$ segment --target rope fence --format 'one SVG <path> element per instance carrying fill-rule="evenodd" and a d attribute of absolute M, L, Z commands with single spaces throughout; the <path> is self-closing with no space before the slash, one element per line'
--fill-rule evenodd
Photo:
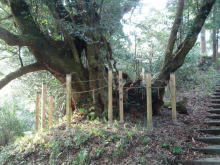
<path fill-rule="evenodd" d="M 70 128 L 72 119 L 72 108 L 71 103 L 73 100 L 75 104 L 75 102 L 73 98 L 73 94 L 80 94 L 91 93 L 92 101 L 94 105 L 96 102 L 95 98 L 97 93 L 103 90 L 108 90 L 108 122 L 111 123 L 113 122 L 113 80 L 117 79 L 118 83 L 118 88 L 117 90 L 119 95 L 118 100 L 120 124 L 125 122 L 124 115 L 124 93 L 128 89 L 144 89 L 146 97 L 146 101 L 147 123 L 147 127 L 149 130 L 153 130 L 152 108 L 152 90 L 156 88 L 159 96 L 160 89 L 164 89 L 166 87 L 160 86 L 156 87 L 152 86 L 152 74 L 145 74 L 142 69 L 142 77 L 143 87 L 137 86 L 124 87 L 122 72 L 123 71 L 119 71 L 116 78 L 113 77 L 112 71 L 108 71 L 108 78 L 105 86 L 100 87 L 89 90 L 81 91 L 76 91 L 72 90 L 72 85 L 77 82 L 72 81 L 72 74 L 66 75 L 66 84 L 58 85 L 51 86 L 54 87 L 65 87 L 66 99 L 66 114 L 67 128 Z M 48 119 L 49 128 L 53 127 L 54 120 L 53 116 L 55 104 L 53 96 L 47 97 L 46 92 L 47 88 L 47 84 L 42 84 L 42 89 L 41 94 L 36 90 L 36 105 L 35 109 L 36 131 L 39 131 L 39 127 L 42 130 L 46 128 L 46 115 L 47 113 L 46 110 L 48 106 Z M 170 92 L 170 96 L 172 111 L 172 118 L 173 122 L 177 122 L 176 103 L 176 81 L 175 74 L 170 74 L 170 81 L 167 81 L 168 86 L 167 88 Z M 83 83 L 87 82 L 106 81 L 103 79 L 95 79 L 97 80 L 80 81 Z M 48 105 L 47 104 L 47 100 L 49 97 Z M 142 97 L 143 99 L 143 92 Z"/>
<path fill-rule="evenodd" d="M 109 86 L 103 86 L 105 87 L 96 88 L 91 90 L 79 92 L 72 92 L 76 94 L 89 93 L 95 91 L 96 91 L 107 88 Z"/>

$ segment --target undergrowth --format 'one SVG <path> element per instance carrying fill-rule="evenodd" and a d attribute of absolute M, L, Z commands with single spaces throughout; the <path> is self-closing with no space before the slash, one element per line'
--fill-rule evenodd
<path fill-rule="evenodd" d="M 112 162 L 119 160 L 126 155 L 136 139 L 140 139 L 144 144 L 146 144 L 151 141 L 148 137 L 139 136 L 144 133 L 143 128 L 134 127 L 132 129 L 120 126 L 116 123 L 111 126 L 107 124 L 103 124 L 97 121 L 91 122 L 86 122 L 86 124 L 80 124 L 76 125 L 69 130 L 64 129 L 61 125 L 56 128 L 28 136 L 19 139 L 13 144 L 6 147 L 2 149 L 0 156 L 0 161 L 4 164 L 27 164 L 32 162 L 37 163 L 55 165 L 59 164 L 74 165 L 86 165 L 99 159 L 103 159 L 103 161 L 107 161 Z"/>

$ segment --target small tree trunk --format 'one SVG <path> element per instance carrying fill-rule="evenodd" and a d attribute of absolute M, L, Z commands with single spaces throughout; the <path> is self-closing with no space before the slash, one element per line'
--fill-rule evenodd
<path fill-rule="evenodd" d="M 155 115 L 160 114 L 161 107 L 163 106 L 163 97 L 165 92 L 165 88 L 168 84 L 169 78 L 170 78 L 170 74 L 175 72 L 176 70 L 182 66 L 186 57 L 186 56 L 195 44 L 197 40 L 197 38 L 204 24 L 206 19 L 210 12 L 215 2 L 215 0 L 209 0 L 203 1 L 203 2 L 199 11 L 194 20 L 192 25 L 187 34 L 185 38 L 181 44 L 177 46 L 177 48 L 174 52 L 174 47 L 176 40 L 179 28 L 181 24 L 183 14 L 184 4 L 184 0 L 179 0 L 178 3 L 177 7 L 175 20 L 172 28 L 170 36 L 165 53 L 164 62 L 163 66 L 159 73 L 155 76 L 154 77 L 152 86 L 154 87 L 153 92 L 152 90 L 153 100 L 153 110 Z"/>
<path fill-rule="evenodd" d="M 213 10 L 213 24 L 212 39 L 212 44 L 213 56 L 213 60 L 216 65 L 217 65 L 217 59 L 218 47 L 217 43 L 218 45 L 217 36 L 217 30 L 216 25 L 217 27 L 216 22 L 217 24 L 216 18 L 216 14 L 217 10 L 216 5 L 214 5 Z"/>
<path fill-rule="evenodd" d="M 214 27 L 212 34 L 212 41 L 213 47 L 212 45 L 213 53 L 213 60 L 215 63 L 216 65 L 217 63 L 217 31 Z"/>
<path fill-rule="evenodd" d="M 218 53 L 219 45 L 218 47 L 219 43 L 219 36 L 218 38 L 219 34 L 219 29 L 217 30 L 216 41 L 216 53 L 217 63 L 216 63 L 218 71 L 220 69 L 220 65 L 218 60 L 219 56 L 219 51 Z"/>
<path fill-rule="evenodd" d="M 201 31 L 201 54 L 203 55 L 207 53 L 206 44 L 206 31 L 204 27 L 203 27 Z"/>

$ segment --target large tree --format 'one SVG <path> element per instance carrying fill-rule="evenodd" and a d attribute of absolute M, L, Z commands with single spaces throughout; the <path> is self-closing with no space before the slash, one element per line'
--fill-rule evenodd
<path fill-rule="evenodd" d="M 132 8 L 138 0 L 125 0 L 121 1 L 115 0 L 108 1 L 102 0 L 52 0 L 1 0 L 1 5 L 9 6 L 10 11 L 6 11 L 9 15 L 1 20 L 13 18 L 12 24 L 14 21 L 13 31 L 2 24 L 0 26 L 0 39 L 4 40 L 9 46 L 27 47 L 30 52 L 35 58 L 35 63 L 25 66 L 21 65 L 22 67 L 16 71 L 8 75 L 0 81 L 0 89 L 12 80 L 28 73 L 41 70 L 47 70 L 63 83 L 65 83 L 65 74 L 73 74 L 73 92 L 89 90 L 106 86 L 105 78 L 108 69 L 115 70 L 115 62 L 111 55 L 111 46 L 107 39 L 120 25 L 120 21 L 124 14 Z M 154 78 L 153 87 L 160 87 L 159 90 L 154 88 L 153 93 L 155 114 L 159 113 L 159 111 L 163 103 L 164 88 L 169 80 L 169 75 L 177 70 L 184 62 L 185 57 L 194 45 L 197 39 L 199 33 L 215 1 L 216 0 L 204 0 L 186 36 L 178 46 L 175 45 L 182 20 L 184 5 L 184 0 L 179 0 L 175 19 L 165 53 L 164 63 L 162 69 Z M 98 110 L 103 110 L 106 96 L 105 89 L 97 95 Z M 88 92 L 86 95 L 75 94 L 74 98 L 78 103 L 83 98 L 89 96 Z M 87 83 L 80 82 L 85 80 Z"/>
<path fill-rule="evenodd" d="M 52 0 L 1 0 L 0 3 L 8 14 L 2 21 L 6 19 L 12 19 L 11 23 L 15 24 L 14 25 L 11 32 L 8 24 L 6 27 L 3 23 L 0 26 L 0 39 L 4 40 L 9 46 L 27 47 L 30 53 L 35 58 L 34 63 L 26 66 L 21 65 L 21 68 L 8 75 L 0 81 L 0 89 L 12 80 L 17 78 L 27 73 L 43 70 L 47 70 L 57 78 L 61 83 L 65 83 L 65 78 L 66 74 L 72 74 L 74 99 L 78 104 L 84 97 L 88 97 L 92 96 L 91 92 L 84 94 L 76 94 L 76 92 L 84 91 L 88 91 L 106 86 L 107 69 L 115 70 L 114 64 L 115 64 L 112 54 L 111 45 L 107 40 L 117 28 L 121 26 L 120 21 L 124 14 L 131 10 L 139 0 L 126 0 L 119 2 L 115 0 L 108 1 L 102 0 Z M 99 110 L 104 109 L 106 94 L 104 90 L 96 95 L 98 108 Z"/>

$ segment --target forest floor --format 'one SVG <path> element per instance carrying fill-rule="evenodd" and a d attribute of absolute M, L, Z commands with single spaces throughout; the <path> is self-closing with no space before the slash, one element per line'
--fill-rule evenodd
<path fill-rule="evenodd" d="M 202 136 L 203 135 L 196 130 L 208 127 L 204 123 L 208 108 L 209 98 L 209 94 L 202 91 L 199 86 L 189 92 L 177 92 L 179 100 L 180 99 L 187 96 L 188 100 L 187 107 L 189 115 L 178 114 L 178 123 L 174 125 L 171 119 L 171 111 L 165 108 L 162 112 L 162 116 L 154 117 L 154 129 L 151 133 L 146 130 L 146 122 L 142 122 L 146 119 L 131 115 L 127 115 L 125 124 L 119 124 L 116 122 L 111 125 L 98 121 L 75 121 L 72 125 L 71 129 L 67 130 L 66 129 L 64 124 L 60 124 L 48 131 L 43 132 L 27 136 L 20 139 L 16 143 L 2 149 L 0 156 L 0 164 L 32 165 L 36 164 L 47 165 L 49 164 L 54 165 L 60 164 L 67 165 L 85 165 L 89 164 L 96 165 L 120 165 L 135 165 L 139 164 L 148 165 L 176 165 L 178 160 L 188 160 L 201 158 L 207 156 L 200 153 L 192 151 L 191 148 L 200 147 L 206 145 L 195 140 L 196 137 Z"/>

